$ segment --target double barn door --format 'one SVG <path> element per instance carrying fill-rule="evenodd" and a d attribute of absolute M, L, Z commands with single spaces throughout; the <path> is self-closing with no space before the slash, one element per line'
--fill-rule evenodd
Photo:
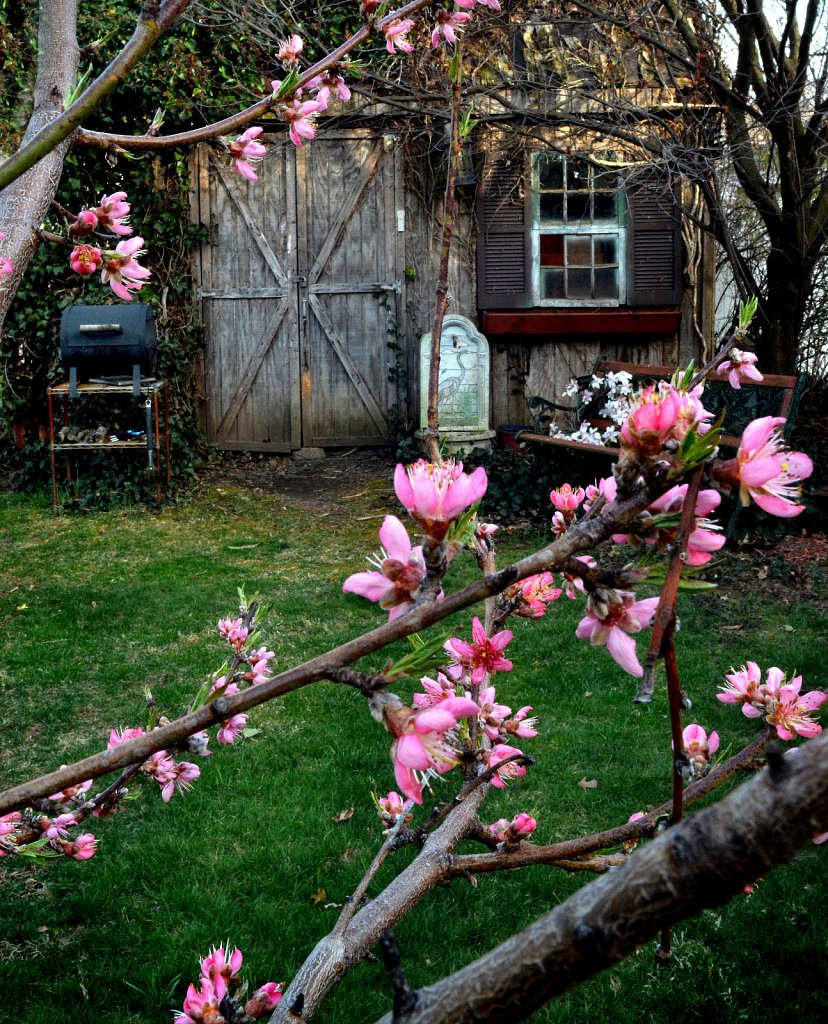
<path fill-rule="evenodd" d="M 318 139 L 298 150 L 279 135 L 258 167 L 259 182 L 249 183 L 234 172 L 226 155 L 203 145 L 196 155 L 199 220 L 210 227 L 210 241 L 201 248 L 198 270 L 206 339 L 205 362 L 206 427 L 209 440 L 221 448 L 281 452 L 299 448 L 383 444 L 388 438 L 390 417 L 398 405 L 395 339 L 401 330 L 401 301 L 403 218 L 398 158 L 393 137 L 349 133 Z"/>

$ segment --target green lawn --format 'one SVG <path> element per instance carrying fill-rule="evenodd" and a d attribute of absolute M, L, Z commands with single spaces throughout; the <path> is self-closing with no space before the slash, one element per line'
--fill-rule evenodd
<path fill-rule="evenodd" d="M 208 947 L 226 939 L 242 948 L 250 981 L 288 980 L 317 940 L 329 930 L 377 848 L 381 832 L 369 792 L 394 788 L 388 735 L 375 724 L 358 692 L 323 682 L 253 712 L 254 737 L 200 762 L 203 774 L 190 793 L 165 805 L 151 783 L 116 818 L 94 825 L 101 847 L 93 860 L 36 866 L 6 857 L 0 864 L 0 968 L 8 1017 L 18 1024 L 168 1024 Z M 110 727 L 144 724 L 143 693 L 148 686 L 165 712 L 178 715 L 194 689 L 226 656 L 214 622 L 234 610 L 236 587 L 263 594 L 270 606 L 261 639 L 276 653 L 276 669 L 298 663 L 381 621 L 373 605 L 340 592 L 343 578 L 363 567 L 385 510 L 376 498 L 351 519 L 347 500 L 336 501 L 329 516 L 316 516 L 280 497 L 216 488 L 154 514 L 138 508 L 82 517 L 54 516 L 46 499 L 0 496 L 0 617 L 4 654 L 0 668 L 0 775 L 5 786 L 104 748 Z M 490 797 L 483 811 L 488 821 L 525 809 L 539 820 L 537 838 L 544 843 L 611 826 L 670 795 L 669 727 L 663 690 L 650 707 L 631 704 L 635 685 L 603 651 L 572 638 L 580 607 L 562 598 L 542 621 L 518 620 L 508 652 L 516 668 L 502 679 L 497 696 L 513 708 L 532 703 L 541 721 L 541 735 L 524 746 L 539 761 L 525 779 Z M 535 1016 L 537 1022 L 797 1021 L 817 1023 L 828 1014 L 828 847 L 806 849 L 794 864 L 767 877 L 753 894 L 676 929 L 674 967 L 656 972 L 651 946 Z M 755 725 L 714 698 L 724 671 L 749 659 L 803 672 L 807 689 L 820 688 L 828 624 L 812 607 L 765 601 L 762 592 L 745 590 L 680 599 L 679 667 L 698 722 L 719 732 L 725 753 L 753 737 Z M 412 984 L 425 984 L 462 965 L 540 914 L 584 881 L 541 867 L 436 890 L 396 930 Z M 325 1024 L 369 1023 L 390 1007 L 389 987 L 379 966 L 366 962 L 338 987 L 317 1019 Z M 526 551 L 533 538 L 518 533 L 501 541 L 500 564 Z M 471 564 L 453 563 L 448 589 L 471 577 Z M 445 629 L 468 636 L 468 618 Z M 577 785 L 585 777 L 598 783 L 594 790 Z M 332 820 L 353 805 L 349 821 Z"/>

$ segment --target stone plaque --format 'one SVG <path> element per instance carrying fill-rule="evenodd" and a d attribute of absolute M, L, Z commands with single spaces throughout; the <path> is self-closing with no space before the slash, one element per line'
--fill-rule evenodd
<path fill-rule="evenodd" d="M 489 387 L 490 363 L 488 341 L 467 318 L 456 314 L 447 314 L 444 319 L 442 331 L 438 405 L 440 434 L 447 440 L 474 440 L 493 436 L 489 427 Z M 427 428 L 428 382 L 430 358 L 431 332 L 421 337 L 420 348 L 421 412 L 420 423 L 422 429 Z"/>

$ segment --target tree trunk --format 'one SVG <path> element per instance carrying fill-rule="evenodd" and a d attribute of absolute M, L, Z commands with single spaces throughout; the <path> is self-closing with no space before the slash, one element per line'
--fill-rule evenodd
<path fill-rule="evenodd" d="M 767 276 L 766 295 L 760 302 L 757 324 L 756 347 L 760 370 L 770 373 L 792 374 L 796 372 L 802 332 L 812 280 L 812 270 L 803 265 L 801 254 L 788 251 L 782 246 L 771 250 L 767 260 Z"/>
<path fill-rule="evenodd" d="M 0 331 L 21 277 L 39 244 L 37 230 L 45 218 L 60 181 L 65 156 L 70 144 L 66 139 L 28 171 L 0 193 L 0 229 L 6 233 L 3 253 L 14 261 L 14 273 L 0 278 Z M 49 0 L 40 4 L 38 36 L 38 60 L 32 112 L 24 138 L 25 142 L 62 111 L 67 93 L 76 83 L 79 60 L 79 50 L 76 37 L 77 0 Z"/>

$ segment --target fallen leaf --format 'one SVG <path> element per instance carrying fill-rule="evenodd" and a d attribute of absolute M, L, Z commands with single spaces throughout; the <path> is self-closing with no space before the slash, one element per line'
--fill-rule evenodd
<path fill-rule="evenodd" d="M 735 631 L 739 630 L 743 628 L 741 624 L 734 625 L 724 626 L 719 627 L 724 631 Z"/>
<path fill-rule="evenodd" d="M 28 605 L 25 603 L 22 604 L 17 606 L 16 609 L 18 611 L 24 611 L 28 609 Z"/>
<path fill-rule="evenodd" d="M 757 575 L 759 580 L 764 580 L 768 578 L 769 572 L 769 568 L 766 566 L 762 566 L 758 571 Z"/>
<path fill-rule="evenodd" d="M 584 777 L 577 783 L 583 790 L 594 789 L 598 787 L 598 783 L 596 779 L 588 780 Z"/>
<path fill-rule="evenodd" d="M 782 629 L 787 632 L 794 632 L 795 628 L 789 624 L 783 624 Z"/>
<path fill-rule="evenodd" d="M 593 695 L 593 691 L 587 691 L 584 693 L 584 697 L 590 697 Z"/>
<path fill-rule="evenodd" d="M 325 888 L 319 888 L 316 893 L 311 896 L 311 900 L 314 905 L 317 905 L 321 903 L 326 899 L 327 895 Z"/>
<path fill-rule="evenodd" d="M 353 815 L 355 811 L 355 806 L 350 806 L 332 817 L 333 822 L 343 822 L 349 820 Z"/>
<path fill-rule="evenodd" d="M 242 730 L 243 737 L 248 739 L 260 734 L 261 733 L 261 729 L 253 727 L 249 727 Z"/>

